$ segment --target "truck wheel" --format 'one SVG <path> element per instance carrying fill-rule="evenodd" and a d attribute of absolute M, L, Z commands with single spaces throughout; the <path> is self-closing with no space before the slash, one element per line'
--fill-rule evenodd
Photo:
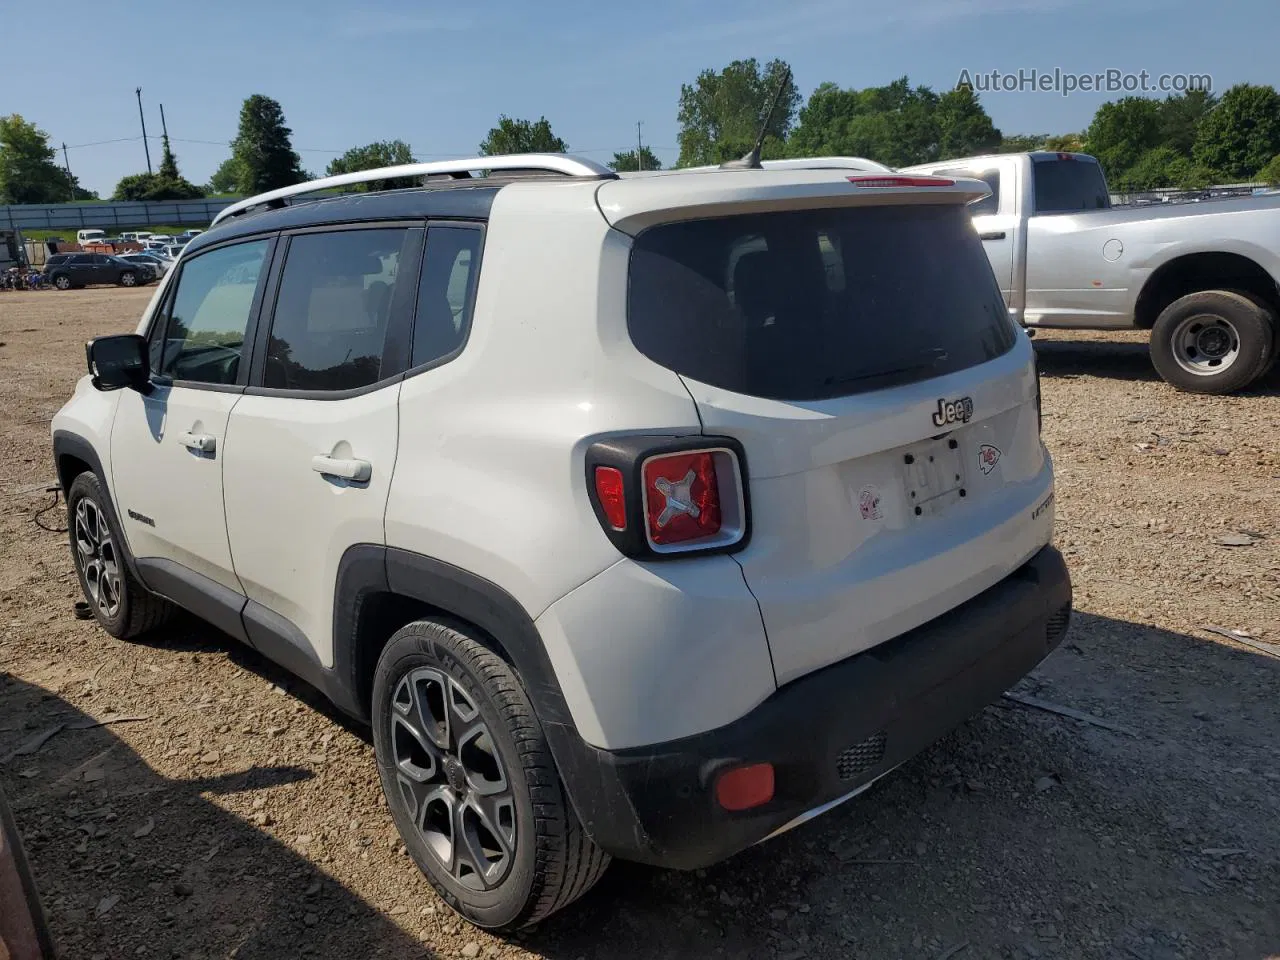
<path fill-rule="evenodd" d="M 154 629 L 170 619 L 174 609 L 168 601 L 151 593 L 131 574 L 124 540 L 109 501 L 96 475 L 85 471 L 75 478 L 67 492 L 68 530 L 73 561 L 84 597 L 98 622 L 106 632 L 119 639 L 129 639 Z"/>
<path fill-rule="evenodd" d="M 508 930 L 532 924 L 579 898 L 599 880 L 611 860 L 585 833 L 565 795 L 543 731 L 524 689 L 508 664 L 457 626 L 439 620 L 420 620 L 397 631 L 380 654 L 373 685 L 373 733 L 378 768 L 384 794 L 406 849 L 443 899 L 464 918 L 483 928 Z"/>
<path fill-rule="evenodd" d="M 1271 361 L 1276 332 L 1271 313 L 1250 298 L 1235 292 L 1217 290 L 1198 292 L 1182 297 L 1166 307 L 1154 324 L 1150 344 L 1152 362 L 1161 377 L 1178 389 L 1195 393 L 1223 394 L 1242 389 L 1263 372 Z"/>

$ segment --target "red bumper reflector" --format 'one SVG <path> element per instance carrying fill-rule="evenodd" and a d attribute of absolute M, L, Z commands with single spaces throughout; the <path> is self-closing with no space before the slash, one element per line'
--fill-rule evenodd
<path fill-rule="evenodd" d="M 624 493 L 624 478 L 620 470 L 614 467 L 598 466 L 595 469 L 594 483 L 598 501 L 607 521 L 614 530 L 621 531 L 626 529 L 626 503 Z"/>
<path fill-rule="evenodd" d="M 729 811 L 742 811 L 763 805 L 773 799 L 775 784 L 774 768 L 771 763 L 758 763 L 730 769 L 719 776 L 716 785 L 716 798 L 722 808 Z"/>

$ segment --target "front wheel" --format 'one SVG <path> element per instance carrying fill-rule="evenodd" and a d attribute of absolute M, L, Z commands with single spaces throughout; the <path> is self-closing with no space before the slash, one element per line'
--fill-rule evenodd
<path fill-rule="evenodd" d="M 119 282 L 121 286 L 128 287 L 132 287 L 136 285 L 137 281 L 136 274 L 130 271 L 126 271 L 120 275 Z"/>
<path fill-rule="evenodd" d="M 94 473 L 86 472 L 76 477 L 67 492 L 68 529 L 73 560 L 83 594 L 99 624 L 111 635 L 120 639 L 129 639 L 154 629 L 170 618 L 173 609 L 167 601 L 149 592 L 130 572 L 124 540 L 104 489 Z"/>
<path fill-rule="evenodd" d="M 373 733 L 381 786 L 406 849 L 443 899 L 458 913 L 481 928 L 508 930 L 534 923 L 577 899 L 599 880 L 611 859 L 588 838 L 567 799 L 540 723 L 523 688 L 509 665 L 457 625 L 433 619 L 409 623 L 392 637 L 379 658 L 373 688 Z"/>
<path fill-rule="evenodd" d="M 54 280 L 54 284 L 57 289 L 63 291 L 70 289 L 72 285 L 68 276 L 64 275 L 57 275 Z"/>
<path fill-rule="evenodd" d="M 1253 299 L 1232 291 L 1219 290 L 1194 293 L 1176 300 L 1161 313 L 1152 329 L 1150 351 L 1153 364 L 1162 378 L 1178 389 L 1195 393 L 1222 394 L 1242 389 L 1267 370 L 1272 358 L 1276 333 L 1274 320 L 1269 310 Z"/>

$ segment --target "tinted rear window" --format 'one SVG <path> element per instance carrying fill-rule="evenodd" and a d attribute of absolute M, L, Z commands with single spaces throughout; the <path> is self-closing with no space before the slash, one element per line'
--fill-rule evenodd
<path fill-rule="evenodd" d="M 634 244 L 629 287 L 628 324 L 633 343 L 652 360 L 693 379 L 739 393 L 784 400 L 812 400 L 852 394 L 935 377 L 983 363 L 1007 352 L 1015 341 L 1015 330 L 965 206 L 911 205 L 761 214 L 662 225 L 642 233 Z"/>
<path fill-rule="evenodd" d="M 1098 163 L 1087 160 L 1038 159 L 1033 161 L 1034 193 L 1035 210 L 1036 214 L 1075 212 L 1083 210 L 1109 209 L 1110 200 L 1101 168 Z"/>

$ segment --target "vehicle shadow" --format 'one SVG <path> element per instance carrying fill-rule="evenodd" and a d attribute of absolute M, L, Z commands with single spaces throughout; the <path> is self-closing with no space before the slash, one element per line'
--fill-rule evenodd
<path fill-rule="evenodd" d="M 1148 345 L 1144 343 L 1072 339 L 1055 340 L 1038 337 L 1033 341 L 1040 373 L 1046 377 L 1101 376 L 1120 380 L 1159 382 L 1160 378 L 1151 363 Z M 1236 395 L 1240 396 L 1280 396 L 1280 362 L 1267 374 Z"/>
<path fill-rule="evenodd" d="M 294 783 L 313 776 L 308 770 L 289 766 L 255 766 L 241 772 L 190 780 L 168 778 L 154 770 L 107 726 L 89 726 L 94 720 L 46 690 L 0 673 L 0 785 L 13 811 L 60 956 L 70 958 L 144 956 L 270 958 L 305 956 L 332 958 L 433 956 L 431 951 L 315 865 L 214 802 L 212 797 Z M 30 753 L 13 755 L 15 750 L 52 730 L 56 732 Z"/>
<path fill-rule="evenodd" d="M 597 889 L 577 905 L 543 923 L 523 943 L 537 955 L 560 960 L 576 958 L 835 957 L 881 958 L 954 956 L 1019 956 L 1087 957 L 1270 956 L 1280 945 L 1280 829 L 1274 816 L 1260 827 L 1252 810 L 1276 808 L 1277 785 L 1263 776 L 1274 764 L 1274 690 L 1280 681 L 1280 661 L 1183 634 L 1082 613 L 1063 647 L 1017 689 L 1103 718 L 1118 729 L 1104 729 L 1003 699 L 859 797 L 823 817 L 706 871 L 678 874 L 616 863 Z M 1225 803 L 1221 784 L 1230 782 L 1233 801 Z"/>

